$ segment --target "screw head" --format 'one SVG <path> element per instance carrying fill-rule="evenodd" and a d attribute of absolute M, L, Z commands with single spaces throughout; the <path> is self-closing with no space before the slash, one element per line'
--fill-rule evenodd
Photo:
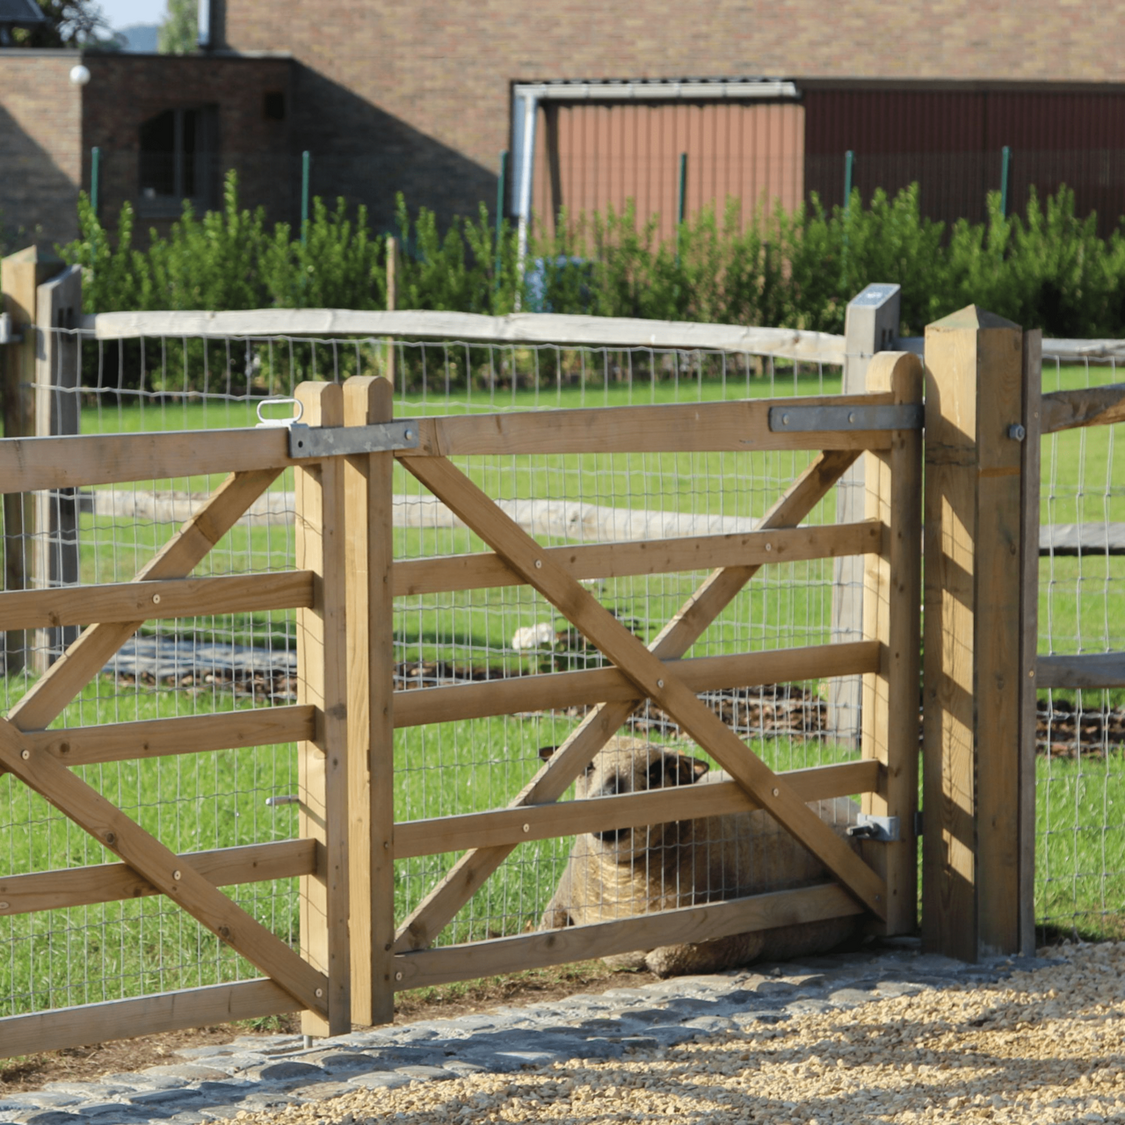
<path fill-rule="evenodd" d="M 161 595 L 158 593 L 152 595 L 152 604 L 156 605 L 160 604 L 161 600 Z"/>

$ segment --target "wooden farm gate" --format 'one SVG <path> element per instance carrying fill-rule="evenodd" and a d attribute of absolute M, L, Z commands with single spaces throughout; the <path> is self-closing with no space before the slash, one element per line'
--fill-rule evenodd
<path fill-rule="evenodd" d="M 369 1008 L 357 975 L 352 1010 L 363 1023 L 391 1019 L 393 991 L 794 923 L 866 913 L 878 932 L 911 933 L 917 926 L 916 849 L 922 377 L 918 357 L 888 352 L 873 359 L 866 395 L 418 419 L 416 448 L 371 454 L 364 479 L 348 486 L 349 512 L 370 514 L 353 548 L 354 572 L 368 579 L 350 602 L 353 655 L 371 654 L 367 734 L 354 727 L 352 797 L 368 789 L 369 805 L 352 809 L 353 825 L 371 847 L 352 849 L 353 883 L 353 949 L 370 934 L 370 949 L 354 963 L 369 969 Z M 436 937 L 521 842 L 752 808 L 765 808 L 822 861 L 839 882 L 625 919 L 432 948 Z M 818 453 L 751 533 L 544 549 L 448 459 L 454 456 L 575 453 L 586 451 L 635 453 L 810 449 Z M 389 623 L 394 592 L 460 590 L 525 583 L 549 601 L 612 665 L 576 677 L 556 674 L 393 692 Z M 596 704 L 506 809 L 396 824 L 390 799 L 394 728 L 576 704 Z M 682 660 L 684 654 L 763 566 L 793 558 L 829 558 L 847 554 L 866 555 L 866 638 L 858 643 Z M 697 695 L 710 688 L 855 674 L 866 676 L 861 761 L 775 774 Z M 735 779 L 718 785 L 554 803 L 644 700 L 652 700 Z M 389 476 L 394 458 L 494 552 L 392 562 Z M 581 579 L 701 568 L 711 574 L 647 647 L 581 583 Z M 873 870 L 805 804 L 809 800 L 862 793 L 865 811 L 895 826 Z M 798 526 L 846 470 L 866 454 L 866 519 L 850 525 L 804 528 Z M 464 853 L 396 928 L 393 910 L 393 858 Z M 369 422 L 390 418 L 390 388 L 372 383 Z M 361 899 L 370 902 L 370 923 L 354 914 Z M 370 773 L 361 778 L 362 751 L 370 748 Z M 357 868 L 370 855 L 369 872 Z"/>
<path fill-rule="evenodd" d="M 86 628 L 0 722 L 0 769 L 12 774 L 121 859 L 121 863 L 0 877 L 0 911 L 10 915 L 121 900 L 163 894 L 263 972 L 263 979 L 14 1016 L 0 1020 L 0 1055 L 4 1056 L 228 1020 L 301 1010 L 309 1033 L 341 1033 L 351 1028 L 347 892 L 345 566 L 343 528 L 343 464 L 339 458 L 293 461 L 284 429 L 237 430 L 0 440 L 0 475 L 6 493 L 31 492 L 229 472 L 224 482 L 130 583 L 0 593 L 0 623 L 5 630 Z M 46 729 L 147 619 L 297 608 L 300 657 L 298 703 L 270 709 L 96 726 Z M 177 855 L 79 776 L 70 767 L 287 742 L 299 743 L 302 817 L 300 839 Z M 194 578 L 191 573 L 286 467 L 296 464 L 297 570 L 289 572 Z M 301 876 L 302 949 L 295 951 L 222 892 L 220 886 Z M 338 384 L 303 384 L 297 394 L 312 425 L 340 425 L 344 399 Z"/>
<path fill-rule="evenodd" d="M 7 629 L 89 626 L 0 724 L 0 765 L 114 852 L 122 863 L 2 879 L 3 911 L 22 912 L 151 894 L 165 895 L 262 971 L 264 978 L 0 1020 L 0 1053 L 38 1050 L 221 1020 L 300 1010 L 307 1033 L 332 1034 L 391 1019 L 396 990 L 798 922 L 865 914 L 879 933 L 911 933 L 917 926 L 916 848 L 922 376 L 917 356 L 891 352 L 874 358 L 867 395 L 392 420 L 390 384 L 378 377 L 300 386 L 305 424 L 289 428 L 0 441 L 0 466 L 6 490 L 24 492 L 229 471 L 231 476 L 130 584 L 0 594 L 0 618 Z M 587 926 L 432 948 L 435 937 L 520 842 L 758 807 L 766 809 L 821 860 L 838 882 Z M 779 450 L 817 453 L 751 533 L 546 549 L 520 528 L 448 458 L 487 454 Z M 67 704 L 146 619 L 233 610 L 297 608 L 300 701 L 258 712 L 47 730 Z M 177 856 L 71 771 L 81 764 L 295 741 L 300 745 L 300 839 Z M 586 672 L 395 692 L 391 623 L 395 592 L 477 588 L 525 582 L 551 602 L 612 665 Z M 558 706 L 576 695 L 595 706 L 507 809 L 421 821 L 395 823 L 392 744 L 395 726 Z M 763 566 L 793 558 L 831 558 L 866 555 L 865 639 L 856 643 L 683 660 L 684 654 Z M 865 675 L 862 760 L 776 774 L 697 696 L 708 688 L 854 674 Z M 654 701 L 735 779 L 722 785 L 557 803 L 580 772 L 645 699 Z M 188 576 L 252 502 L 288 466 L 296 467 L 297 569 L 292 573 L 208 578 Z M 396 460 L 491 548 L 491 553 L 393 562 L 392 473 Z M 579 581 L 587 577 L 696 570 L 703 564 L 712 573 L 647 647 Z M 294 951 L 224 895 L 219 885 L 301 876 L 301 951 Z M 868 814 L 898 826 L 871 868 L 808 808 L 807 801 L 858 793 Z M 465 854 L 399 926 L 394 913 L 395 859 L 457 851 Z M 801 529 L 800 524 L 846 470 L 866 455 L 866 519 L 852 524 Z"/>

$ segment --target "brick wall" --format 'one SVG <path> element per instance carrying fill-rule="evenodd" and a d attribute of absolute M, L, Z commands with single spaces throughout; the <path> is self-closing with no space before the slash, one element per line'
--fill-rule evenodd
<path fill-rule="evenodd" d="M 300 186 L 300 167 L 289 142 L 292 115 L 291 64 L 287 58 L 216 58 L 127 54 L 86 56 L 92 75 L 83 104 L 83 183 L 90 186 L 90 151 L 94 145 L 101 149 L 99 204 L 103 222 L 113 223 L 125 199 L 137 205 L 141 228 L 167 229 L 179 205 L 140 198 L 140 130 L 143 123 L 168 110 L 215 106 L 215 159 L 208 178 L 208 204 L 219 205 L 221 178 L 231 167 L 238 172 L 241 199 L 245 204 L 265 206 L 270 219 L 293 219 Z M 285 115 L 280 119 L 267 115 L 266 96 L 280 94 Z M 276 114 L 276 97 L 270 107 Z"/>
<path fill-rule="evenodd" d="M 1020 5 L 1008 0 L 969 4 L 968 0 L 905 0 L 897 4 L 861 2 L 711 0 L 707 4 L 647 0 L 645 4 L 616 5 L 586 0 L 547 5 L 513 0 L 342 0 L 328 8 L 305 0 L 279 5 L 263 0 L 215 0 L 214 33 L 236 50 L 286 49 L 298 60 L 295 144 L 313 149 L 320 168 L 316 190 L 367 199 L 378 217 L 387 217 L 394 190 L 403 190 L 411 202 L 466 211 L 477 199 L 494 200 L 499 151 L 508 147 L 510 82 L 533 79 L 755 76 L 1102 82 L 1125 82 L 1125 54 L 1120 51 L 1120 7 L 1111 0 L 1034 0 Z"/>
<path fill-rule="evenodd" d="M 81 91 L 68 82 L 69 71 L 79 60 L 74 52 L 0 51 L 0 228 L 7 253 L 36 241 L 49 248 L 76 235 L 75 199 L 81 171 Z"/>

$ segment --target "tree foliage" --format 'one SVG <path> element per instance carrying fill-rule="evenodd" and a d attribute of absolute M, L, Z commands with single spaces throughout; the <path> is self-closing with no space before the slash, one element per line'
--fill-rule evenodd
<path fill-rule="evenodd" d="M 198 49 L 198 6 L 195 0 L 167 0 L 167 15 L 158 30 L 158 49 L 160 53 L 171 54 L 186 54 Z"/>
<path fill-rule="evenodd" d="M 110 29 L 98 4 L 93 0 L 39 0 L 39 6 L 46 21 L 31 28 L 14 28 L 11 34 L 12 46 L 33 49 L 80 49 L 86 47 L 112 48 L 120 46 L 120 40 Z"/>

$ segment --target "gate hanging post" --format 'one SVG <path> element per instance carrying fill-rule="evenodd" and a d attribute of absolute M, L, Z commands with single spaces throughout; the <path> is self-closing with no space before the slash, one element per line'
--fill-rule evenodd
<path fill-rule="evenodd" d="M 865 564 L 862 603 L 864 639 L 880 642 L 879 671 L 863 676 L 862 754 L 881 763 L 879 789 L 863 795 L 863 813 L 898 820 L 898 838 L 874 849 L 875 867 L 887 883 L 887 916 L 881 933 L 887 936 L 917 932 L 917 839 L 913 818 L 918 805 L 921 558 L 922 432 L 917 429 L 894 431 L 889 451 L 868 451 L 864 456 L 865 518 L 883 524 L 881 551 L 860 557 Z M 892 392 L 896 404 L 921 404 L 924 393 L 921 359 L 908 352 L 885 352 L 872 358 L 867 375 L 868 392 Z"/>
<path fill-rule="evenodd" d="M 366 1026 L 393 1022 L 395 920 L 394 916 L 393 605 L 393 451 L 350 456 L 346 460 L 344 481 L 347 501 L 349 781 L 350 815 L 350 900 L 353 1021 Z M 345 425 L 362 426 L 393 420 L 393 385 L 386 378 L 353 376 L 344 383 Z"/>
<path fill-rule="evenodd" d="M 1030 666 L 1021 628 L 1026 620 L 1021 589 L 1026 539 L 1024 463 L 1029 420 L 1037 441 L 1037 407 L 1027 411 L 1025 383 L 1036 341 L 1004 319 L 971 306 L 926 327 L 926 381 L 923 810 L 923 939 L 926 949 L 972 962 L 991 955 L 1025 953 L 1033 935 L 1031 885 L 1034 837 L 1034 747 L 1020 728 L 1026 681 L 1034 671 L 1034 643 Z"/>
<path fill-rule="evenodd" d="M 317 873 L 300 878 L 300 946 L 303 958 L 328 977 L 328 1019 L 306 1009 L 302 1014 L 302 1032 L 307 1035 L 339 1035 L 351 1031 L 351 960 L 349 944 L 349 895 L 348 720 L 346 606 L 346 524 L 342 457 L 332 457 L 294 469 L 296 567 L 314 572 L 315 605 L 297 611 L 298 659 L 298 702 L 316 707 L 315 739 L 298 744 L 300 811 L 300 837 L 317 840 Z M 341 426 L 344 420 L 343 392 L 339 384 L 304 382 L 295 393 L 309 426 Z"/>

